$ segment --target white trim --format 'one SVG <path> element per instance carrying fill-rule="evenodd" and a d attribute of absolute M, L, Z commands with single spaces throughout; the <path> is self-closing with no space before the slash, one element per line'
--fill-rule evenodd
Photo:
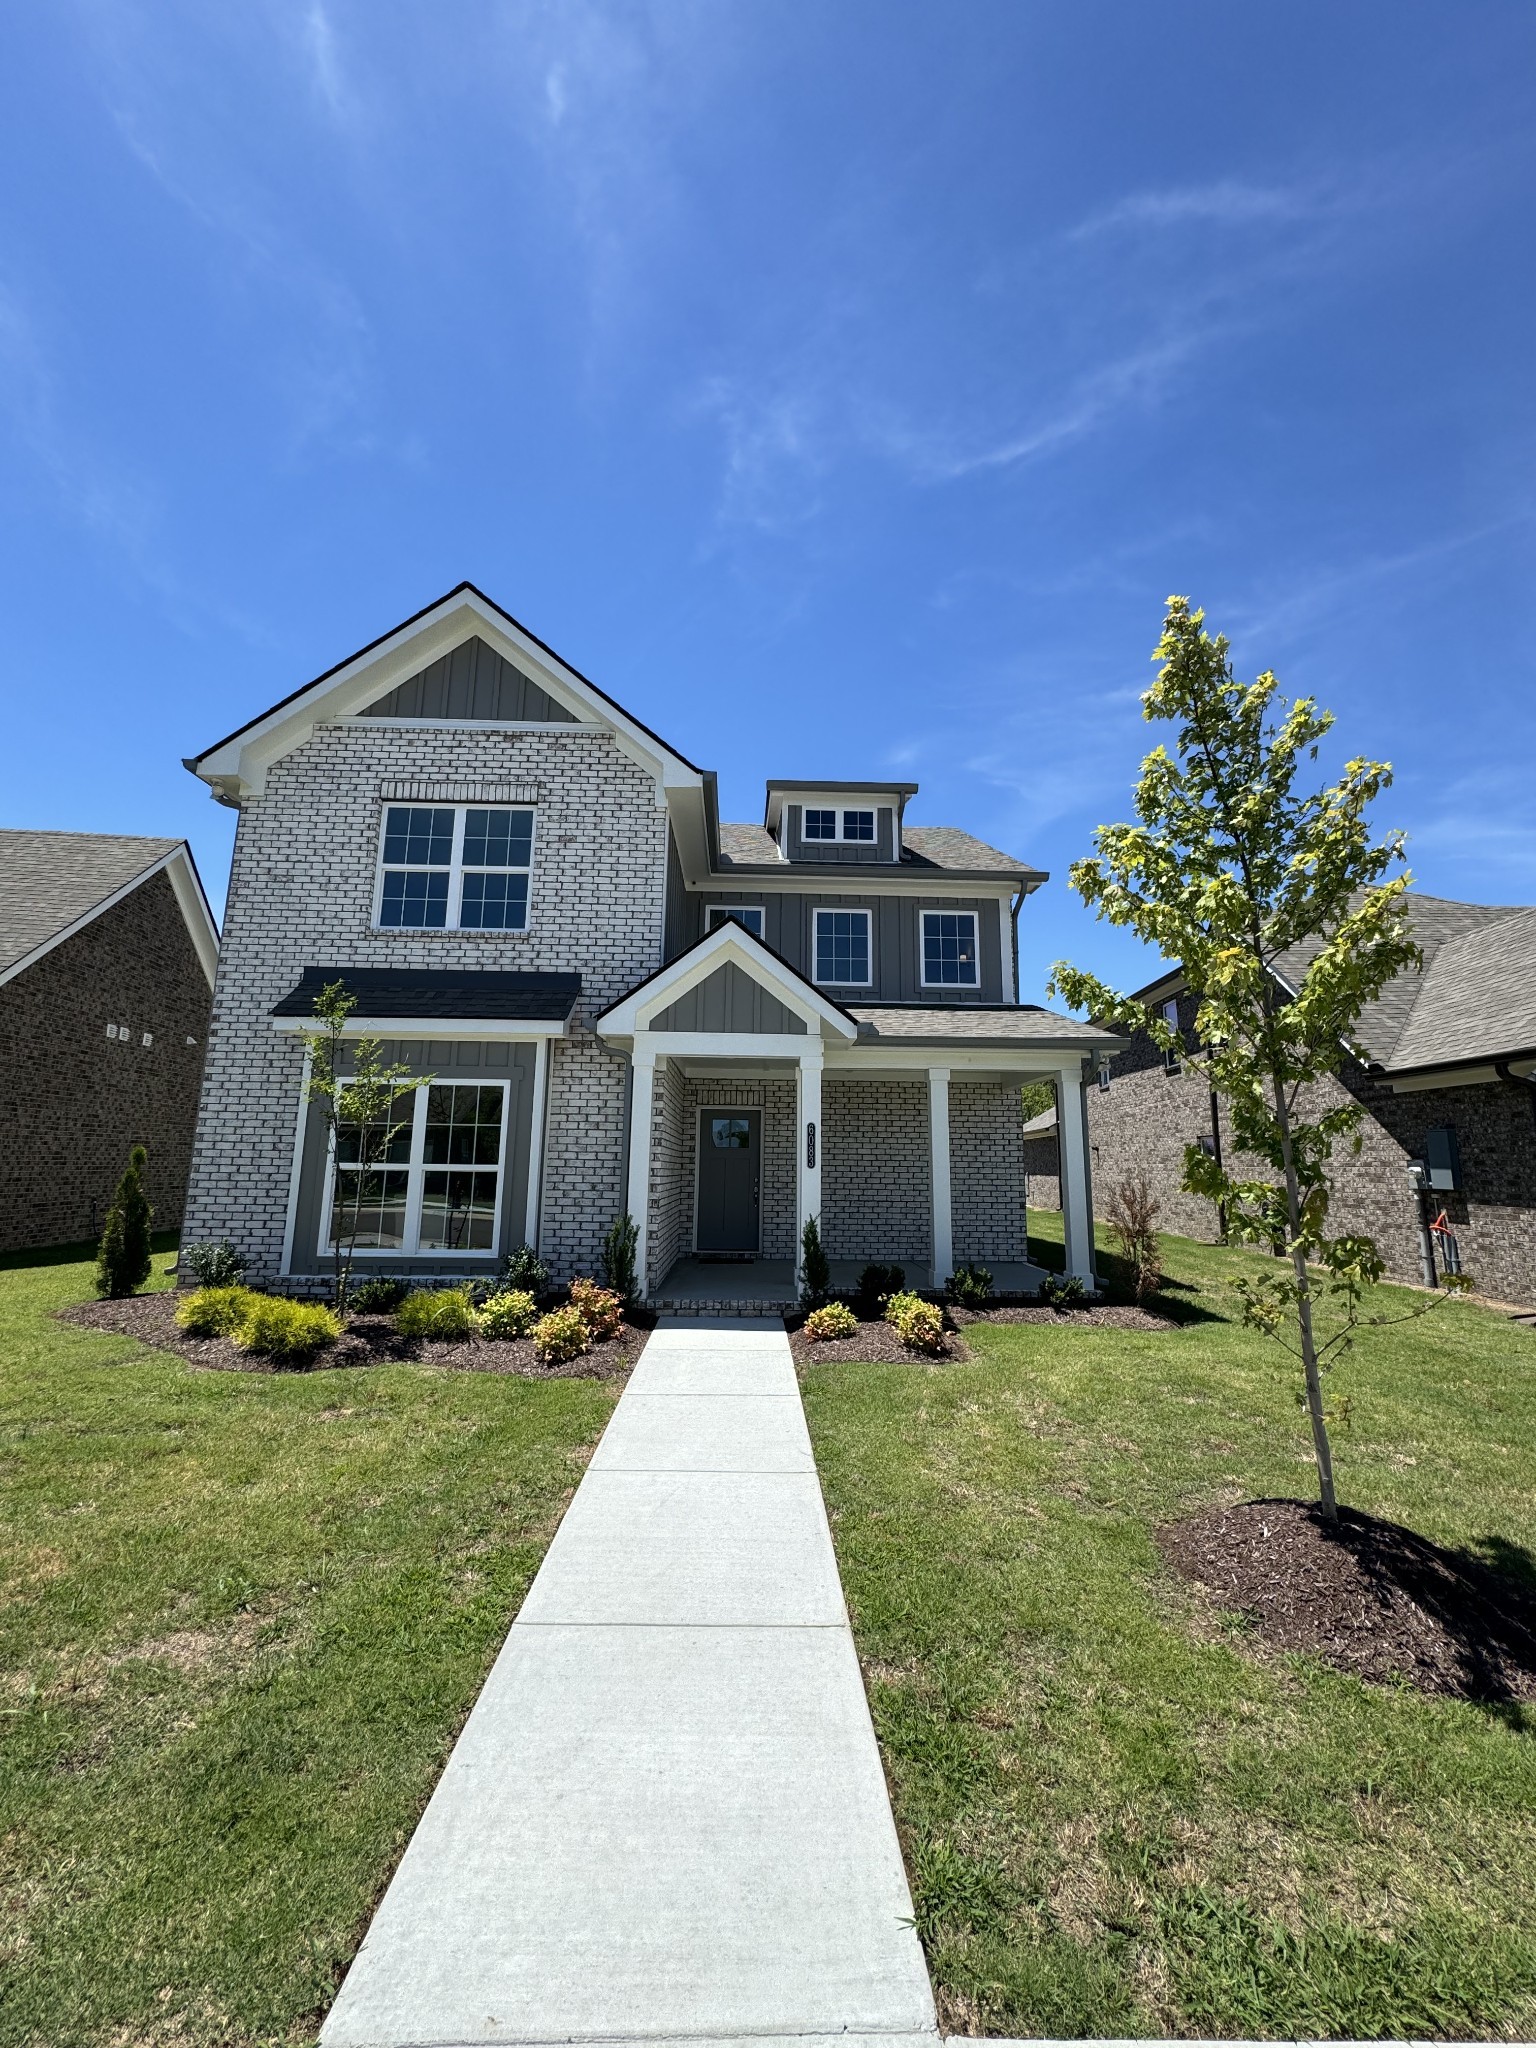
<path fill-rule="evenodd" d="M 524 1242 L 538 1252 L 541 1226 L 542 1182 L 546 1135 L 545 1125 L 547 1110 L 550 1039 L 544 1036 L 536 1042 L 532 1098 L 530 1106 L 530 1130 L 524 1226 Z"/>
<path fill-rule="evenodd" d="M 372 929 L 377 932 L 427 934 L 438 932 L 526 935 L 534 925 L 534 877 L 538 837 L 538 806 L 527 801 L 421 800 L 381 797 L 377 829 L 377 850 Z M 519 926 L 462 925 L 462 896 L 466 871 L 463 854 L 468 809 L 527 813 L 531 819 L 528 863 L 503 866 L 476 866 L 468 871 L 479 874 L 525 874 L 527 878 L 524 923 Z M 451 810 L 454 814 L 452 841 L 447 869 L 440 864 L 385 863 L 387 813 L 393 809 Z M 381 923 L 385 877 L 388 872 L 446 873 L 449 882 L 444 924 L 440 925 L 386 924 Z"/>
<path fill-rule="evenodd" d="M 931 1188 L 931 1285 L 942 1288 L 954 1271 L 952 1212 L 949 1070 L 948 1066 L 932 1066 L 928 1070 Z"/>
<path fill-rule="evenodd" d="M 890 809 L 890 805 L 863 803 L 858 801 L 822 799 L 807 800 L 802 798 L 798 806 L 801 813 L 800 839 L 803 846 L 812 845 L 845 844 L 877 847 L 879 839 L 879 817 L 881 808 Z M 837 828 L 832 838 L 818 837 L 813 839 L 805 829 L 805 815 L 810 808 L 820 811 L 831 810 L 834 814 Z M 846 820 L 850 813 L 869 814 L 873 821 L 873 832 L 868 836 L 846 834 Z"/>
<path fill-rule="evenodd" d="M 797 1276 L 799 1272 L 804 1226 L 813 1216 L 819 1221 L 822 1208 L 822 1168 L 824 1149 L 824 1119 L 822 1101 L 823 1055 L 818 1042 L 803 1051 L 797 1064 L 796 1081 L 797 1120 L 796 1132 L 797 1154 L 797 1233 L 792 1255 Z M 813 1121 L 816 1127 L 815 1166 L 808 1162 L 808 1127 Z"/>
<path fill-rule="evenodd" d="M 980 916 L 975 910 L 933 909 L 919 908 L 918 912 L 918 944 L 919 986 L 926 988 L 949 988 L 979 990 L 982 982 L 980 955 Z M 971 922 L 976 975 L 969 981 L 930 981 L 926 973 L 926 923 L 929 918 L 941 916 L 967 917 Z"/>
<path fill-rule="evenodd" d="M 905 1047 L 893 1041 L 849 1047 L 829 1046 L 827 1062 L 841 1072 L 878 1071 L 922 1072 L 937 1059 L 953 1069 L 1000 1071 L 1023 1078 L 1054 1079 L 1068 1053 L 1061 1045 L 1014 1048 L 1005 1044 L 978 1043 L 961 1039 L 940 1043 L 914 1039 Z M 1089 1045 L 1082 1051 L 1091 1057 L 1100 1049 Z M 724 1033 L 711 1042 L 716 1046 L 726 1043 Z"/>
<path fill-rule="evenodd" d="M 733 921 L 742 922 L 743 913 L 755 913 L 764 928 L 766 924 L 766 909 L 764 904 L 727 904 L 716 902 L 706 902 L 703 907 L 704 931 L 706 936 L 717 927 L 710 924 L 711 913 L 721 912 L 721 923 Z M 766 929 L 759 929 L 753 935 L 766 943 Z"/>
<path fill-rule="evenodd" d="M 158 873 L 166 872 L 210 988 L 215 984 L 220 936 L 201 886 L 187 841 L 181 842 L 0 972 L 0 987 L 10 982 L 115 906 Z"/>
<path fill-rule="evenodd" d="M 814 1029 L 850 1042 L 857 1036 L 857 1027 L 831 1000 L 801 978 L 737 921 L 728 920 L 600 1016 L 595 1027 L 601 1038 L 616 1040 L 647 1031 L 650 1020 L 707 978 L 727 959 L 738 965 Z M 667 1052 L 684 1050 L 678 1040 L 704 1038 L 708 1045 L 694 1049 L 713 1050 L 721 1038 L 738 1037 L 744 1051 L 763 1053 L 765 1040 L 757 1034 L 665 1034 Z"/>
<path fill-rule="evenodd" d="M 342 1026 L 342 1036 L 414 1041 L 423 1040 L 445 1041 L 474 1039 L 543 1040 L 568 1035 L 568 1020 L 516 1020 L 449 1017 L 437 1018 L 390 1018 L 360 1017 L 353 1013 Z M 275 1032 L 290 1034 L 314 1034 L 318 1028 L 314 1017 L 275 1017 L 269 1020 Z"/>
<path fill-rule="evenodd" d="M 1058 1167 L 1066 1272 L 1077 1277 L 1091 1291 L 1094 1285 L 1092 1218 L 1088 1200 L 1087 1173 L 1087 1127 L 1080 1064 L 1060 1067 L 1056 1076 L 1058 1123 Z"/>
<path fill-rule="evenodd" d="M 637 1043 L 631 1055 L 632 1076 L 631 1083 L 627 1210 L 636 1228 L 636 1262 L 637 1284 L 642 1297 L 650 1293 L 649 1258 L 649 1200 L 654 1094 L 658 1055 L 647 1045 Z"/>
<path fill-rule="evenodd" d="M 480 1076 L 476 1078 L 433 1076 L 430 1086 L 420 1085 L 413 1089 L 409 1159 L 402 1164 L 377 1162 L 369 1171 L 406 1173 L 407 1179 L 403 1242 L 400 1246 L 355 1246 L 353 1259 L 495 1260 L 502 1255 L 503 1214 L 509 1134 L 510 1078 Z M 427 1164 L 424 1158 L 427 1103 L 431 1087 L 497 1088 L 501 1094 L 500 1138 L 497 1164 L 492 1243 L 489 1247 L 423 1247 L 419 1241 L 426 1174 L 467 1170 L 482 1174 L 493 1170 L 481 1164 L 465 1168 Z M 332 1256 L 330 1232 L 338 1174 L 333 1129 L 328 1132 L 327 1156 L 316 1247 L 317 1261 Z M 338 1076 L 338 1089 L 346 1086 L 350 1076 Z"/>
<path fill-rule="evenodd" d="M 697 1122 L 695 1134 L 695 1170 L 693 1196 L 693 1254 L 698 1255 L 699 1188 L 703 1153 L 702 1131 L 704 1116 L 757 1117 L 758 1142 L 756 1148 L 757 1197 L 754 1206 L 756 1229 L 756 1241 L 753 1248 L 740 1254 L 744 1257 L 762 1257 L 762 1203 L 764 1110 L 760 1105 L 711 1105 L 702 1102 L 696 1107 Z"/>
<path fill-rule="evenodd" d="M 732 889 L 778 895 L 801 896 L 846 893 L 857 896 L 894 895 L 905 899 L 998 900 L 1006 911 L 1021 886 L 1016 880 L 990 872 L 902 868 L 898 873 L 878 863 L 840 864 L 787 861 L 779 873 L 746 863 L 740 873 L 714 871 L 702 881 L 684 880 L 687 893 L 713 898 L 719 891 Z"/>
<path fill-rule="evenodd" d="M 811 955 L 812 979 L 818 987 L 841 989 L 871 988 L 875 985 L 873 923 L 872 911 L 866 906 L 812 906 Z M 825 916 L 862 916 L 866 924 L 866 955 L 868 972 L 864 980 L 825 979 L 817 972 L 819 945 L 819 920 Z"/>
<path fill-rule="evenodd" d="M 291 1272 L 306 1143 L 309 1102 L 308 1090 L 312 1072 L 312 1048 L 306 1044 L 303 1054 L 301 1081 L 296 1118 L 295 1137 L 285 1218 L 285 1228 L 279 1271 L 281 1277 L 288 1277 Z"/>

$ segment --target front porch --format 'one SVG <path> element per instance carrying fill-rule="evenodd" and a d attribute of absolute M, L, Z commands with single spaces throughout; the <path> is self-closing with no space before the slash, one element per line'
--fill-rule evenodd
<path fill-rule="evenodd" d="M 740 1262 L 681 1256 L 659 1284 L 653 1304 L 658 1309 L 696 1312 L 723 1306 L 776 1312 L 796 1305 L 800 1295 L 795 1261 L 758 1258 Z M 1032 1293 L 1037 1290 L 1047 1270 L 1025 1261 L 991 1262 L 994 1287 L 999 1293 Z M 867 1261 L 852 1259 L 830 1260 L 833 1293 L 852 1293 Z M 924 1292 L 934 1287 L 932 1261 L 893 1261 L 903 1266 L 908 1287 Z"/>

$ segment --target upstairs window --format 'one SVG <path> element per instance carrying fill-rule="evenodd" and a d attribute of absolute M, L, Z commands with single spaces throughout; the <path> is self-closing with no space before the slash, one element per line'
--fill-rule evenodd
<path fill-rule="evenodd" d="M 764 938 L 764 911 L 762 906 L 745 906 L 712 904 L 707 907 L 706 918 L 706 932 L 712 932 L 722 924 L 732 921 L 740 923 L 756 937 L 760 939 Z"/>
<path fill-rule="evenodd" d="M 808 808 L 804 810 L 802 820 L 802 838 L 808 842 L 830 842 L 873 843 L 876 838 L 876 812 L 871 809 Z"/>
<path fill-rule="evenodd" d="M 1177 999 L 1170 999 L 1161 1005 L 1162 1019 L 1169 1029 L 1175 1033 L 1179 1032 L 1179 1007 Z M 1181 1065 L 1177 1051 L 1169 1049 L 1164 1055 L 1166 1071 L 1170 1074 L 1180 1073 Z"/>
<path fill-rule="evenodd" d="M 875 838 L 875 813 L 871 810 L 848 809 L 842 812 L 842 836 L 845 841 L 873 842 Z"/>
<path fill-rule="evenodd" d="M 979 981 L 976 918 L 974 912 L 923 912 L 922 917 L 922 979 L 925 986 L 977 987 Z"/>
<path fill-rule="evenodd" d="M 813 947 L 815 980 L 819 983 L 843 987 L 869 986 L 871 979 L 871 913 L 867 910 L 831 910 L 817 909 L 814 913 Z"/>
<path fill-rule="evenodd" d="M 527 925 L 534 814 L 531 809 L 389 805 L 385 810 L 377 924 L 387 928 L 525 930 Z"/>
<path fill-rule="evenodd" d="M 832 841 L 837 839 L 837 814 L 835 810 L 807 808 L 803 815 L 803 837 L 809 841 Z"/>

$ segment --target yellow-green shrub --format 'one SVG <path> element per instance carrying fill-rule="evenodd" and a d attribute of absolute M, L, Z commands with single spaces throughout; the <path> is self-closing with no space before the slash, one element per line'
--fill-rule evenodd
<path fill-rule="evenodd" d="M 258 1298 L 254 1291 L 241 1286 L 202 1288 L 188 1295 L 176 1309 L 176 1323 L 191 1337 L 205 1338 L 234 1333 L 244 1319 L 250 1304 Z"/>
<path fill-rule="evenodd" d="M 473 1334 L 475 1319 L 468 1288 L 427 1289 L 422 1288 L 409 1294 L 396 1312 L 395 1321 L 397 1331 L 406 1338 L 451 1341 L 468 1339 Z"/>
<path fill-rule="evenodd" d="M 566 1362 L 590 1350 L 591 1336 L 586 1321 L 577 1307 L 568 1306 L 551 1311 L 540 1318 L 533 1330 L 533 1340 L 538 1357 L 545 1363 Z"/>
<path fill-rule="evenodd" d="M 528 1336 L 538 1319 L 538 1312 L 532 1292 L 518 1289 L 502 1289 L 488 1298 L 475 1318 L 480 1336 L 493 1341 L 519 1340 Z"/>
<path fill-rule="evenodd" d="M 885 1319 L 894 1326 L 903 1343 L 912 1348 L 940 1355 L 946 1349 L 942 1310 L 914 1293 L 907 1291 L 892 1295 L 885 1309 Z"/>
<path fill-rule="evenodd" d="M 578 1277 L 570 1285 L 570 1306 L 577 1311 L 594 1341 L 605 1341 L 617 1335 L 623 1324 L 623 1300 L 617 1292 L 603 1288 L 591 1279 Z"/>
<path fill-rule="evenodd" d="M 321 1304 L 302 1302 L 283 1297 L 254 1294 L 234 1331 L 234 1340 L 241 1349 L 286 1365 L 306 1362 L 338 1340 L 344 1327 L 333 1310 Z"/>
<path fill-rule="evenodd" d="M 830 1341 L 855 1335 L 858 1329 L 858 1320 L 850 1308 L 842 1303 L 832 1303 L 809 1313 L 803 1326 L 806 1336 L 812 1341 Z"/>

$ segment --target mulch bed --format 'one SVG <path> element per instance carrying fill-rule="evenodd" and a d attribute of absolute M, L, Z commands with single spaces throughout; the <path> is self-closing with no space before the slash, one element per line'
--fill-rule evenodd
<path fill-rule="evenodd" d="M 302 1370 L 356 1368 L 406 1361 L 464 1370 L 544 1379 L 583 1378 L 608 1380 L 625 1378 L 638 1358 L 649 1331 L 627 1325 L 617 1337 L 564 1364 L 546 1365 L 538 1359 L 531 1340 L 491 1341 L 476 1337 L 460 1342 L 406 1340 L 397 1333 L 389 1316 L 358 1315 L 351 1319 L 341 1339 Z M 174 1319 L 179 1295 L 165 1292 L 114 1300 L 87 1302 L 58 1311 L 58 1319 L 96 1330 L 123 1334 L 182 1357 L 199 1369 L 267 1373 L 285 1368 L 243 1352 L 227 1337 L 196 1339 L 181 1330 Z"/>
<path fill-rule="evenodd" d="M 944 1359 L 964 1359 L 971 1355 L 956 1332 L 951 1318 L 945 1313 L 947 1349 L 943 1355 L 910 1348 L 904 1345 L 893 1326 L 881 1319 L 861 1320 L 857 1334 L 846 1338 L 814 1342 L 806 1335 L 799 1316 L 786 1321 L 792 1353 L 797 1363 L 831 1363 L 836 1361 L 926 1363 Z"/>
<path fill-rule="evenodd" d="M 1166 1332 L 1178 1327 L 1174 1319 L 1130 1305 L 1086 1304 L 1058 1309 L 1036 1302 L 1001 1303 L 979 1312 L 945 1304 L 946 1359 L 966 1359 L 973 1355 L 960 1333 L 973 1323 L 1023 1324 L 1036 1323 L 1065 1327 L 1094 1327 Z M 801 1313 L 785 1319 L 796 1362 L 907 1362 L 931 1360 L 940 1355 L 907 1348 L 884 1318 L 863 1319 L 855 1336 L 817 1342 L 805 1336 Z"/>
<path fill-rule="evenodd" d="M 959 1328 L 976 1321 L 1001 1324 L 1048 1324 L 1060 1327 L 1093 1327 L 1166 1333 L 1179 1326 L 1173 1317 L 1128 1304 L 1094 1303 L 1058 1308 L 1036 1302 L 993 1306 L 979 1312 L 956 1307 L 949 1312 Z"/>
<path fill-rule="evenodd" d="M 1342 1508 L 1338 1525 L 1329 1528 L 1315 1504 L 1278 1498 L 1211 1510 L 1159 1530 L 1156 1540 L 1166 1560 L 1222 1608 L 1246 1615 L 1264 1642 L 1275 1649 L 1307 1652 L 1343 1671 L 1373 1682 L 1405 1682 L 1427 1693 L 1505 1704 L 1536 1701 L 1536 1589 L 1468 1552 L 1448 1550 L 1406 1528 Z"/>

